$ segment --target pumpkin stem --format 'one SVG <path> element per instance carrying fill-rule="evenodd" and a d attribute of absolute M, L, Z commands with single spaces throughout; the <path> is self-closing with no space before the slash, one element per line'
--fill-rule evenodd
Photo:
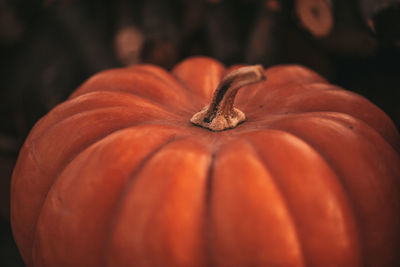
<path fill-rule="evenodd" d="M 193 116 L 190 120 L 193 124 L 206 128 L 213 131 L 220 131 L 235 127 L 240 123 L 246 120 L 245 114 L 241 111 L 233 106 L 235 96 L 240 88 L 244 86 L 262 81 L 266 79 L 264 69 L 260 64 L 251 66 L 239 68 L 231 72 L 224 77 L 219 84 L 213 95 L 211 103 L 203 108 L 202 110 L 195 114 Z"/>

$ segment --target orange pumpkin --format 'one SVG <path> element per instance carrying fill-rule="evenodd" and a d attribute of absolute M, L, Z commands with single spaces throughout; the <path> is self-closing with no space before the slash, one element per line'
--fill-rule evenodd
<path fill-rule="evenodd" d="M 88 80 L 64 102 L 51 111 L 36 124 L 22 148 L 12 179 L 11 217 L 14 236 L 24 260 L 28 266 L 355 266 L 397 266 L 400 238 L 400 180 L 399 135 L 391 120 L 377 107 L 363 97 L 330 84 L 314 72 L 303 67 L 292 65 L 272 67 L 264 72 L 259 66 L 226 70 L 221 63 L 209 58 L 197 57 L 180 62 L 170 73 L 156 66 L 140 65 L 101 72 Z M 232 123 L 239 114 L 244 121 Z M 211 104 L 193 117 L 212 99 Z M 220 123 L 212 123 L 217 117 Z"/>

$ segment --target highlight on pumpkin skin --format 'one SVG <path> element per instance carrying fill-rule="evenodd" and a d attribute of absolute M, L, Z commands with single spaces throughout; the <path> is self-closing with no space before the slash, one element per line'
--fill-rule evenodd
<path fill-rule="evenodd" d="M 266 80 L 264 69 L 261 65 L 254 65 L 252 66 L 242 67 L 231 72 L 222 79 L 214 93 L 210 104 L 206 106 L 200 111 L 194 115 L 190 120 L 195 125 L 206 128 L 212 131 L 222 131 L 227 129 L 234 128 L 240 123 L 246 120 L 246 115 L 240 110 L 234 107 L 233 102 L 238 91 L 241 87 Z"/>

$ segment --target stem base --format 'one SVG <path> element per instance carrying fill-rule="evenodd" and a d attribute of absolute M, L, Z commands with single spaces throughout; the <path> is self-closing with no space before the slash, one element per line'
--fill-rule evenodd
<path fill-rule="evenodd" d="M 209 106 L 207 104 L 202 110 L 195 114 L 193 116 L 190 120 L 192 123 L 201 127 L 208 129 L 212 131 L 221 131 L 232 128 L 235 128 L 237 125 L 246 120 L 245 114 L 240 110 L 234 107 L 229 114 L 217 114 L 210 120 L 205 119 L 207 116 Z"/>

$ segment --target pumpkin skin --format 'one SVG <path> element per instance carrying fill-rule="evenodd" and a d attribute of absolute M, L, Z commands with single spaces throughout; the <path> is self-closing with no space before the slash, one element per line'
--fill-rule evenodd
<path fill-rule="evenodd" d="M 11 219 L 14 236 L 22 256 L 28 266 L 397 266 L 400 235 L 400 180 L 399 135 L 391 120 L 378 108 L 363 97 L 330 84 L 317 74 L 301 66 L 290 65 L 273 67 L 266 70 L 267 81 L 241 88 L 234 104 L 246 113 L 247 120 L 235 128 L 220 132 L 213 132 L 190 123 L 189 118 L 207 104 L 223 75 L 229 71 L 219 62 L 209 58 L 197 57 L 180 62 L 170 73 L 156 66 L 140 65 L 101 72 L 88 80 L 63 103 L 53 109 L 35 125 L 22 148 L 13 174 L 11 193 Z"/>

